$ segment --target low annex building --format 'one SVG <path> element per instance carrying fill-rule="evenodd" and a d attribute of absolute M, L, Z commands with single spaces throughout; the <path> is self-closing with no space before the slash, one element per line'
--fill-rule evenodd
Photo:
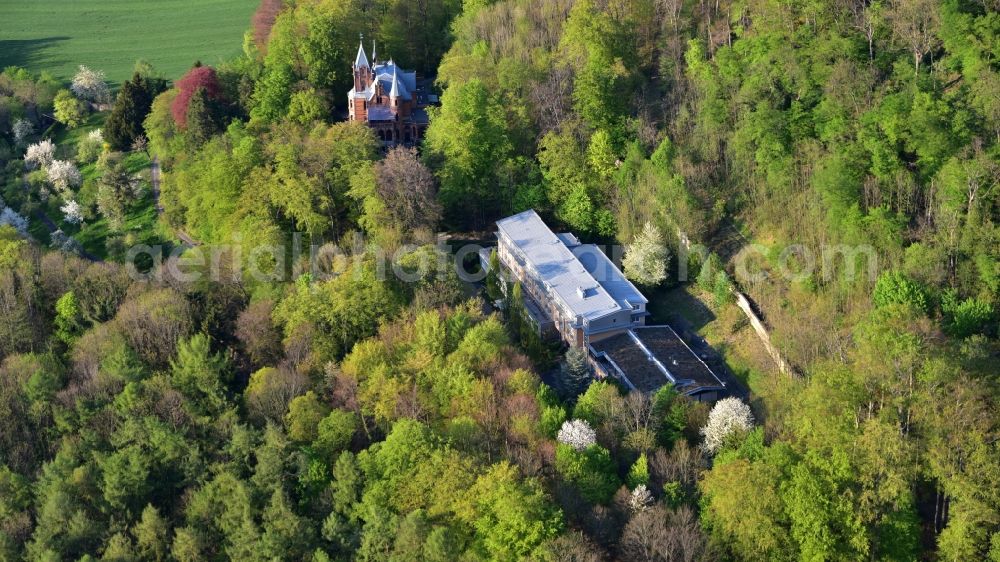
<path fill-rule="evenodd" d="M 505 284 L 520 283 L 528 319 L 542 337 L 560 338 L 569 345 L 586 349 L 593 369 L 598 377 L 614 377 L 630 388 L 644 392 L 654 391 L 666 384 L 672 384 L 682 393 L 704 400 L 716 400 L 726 392 L 726 386 L 708 366 L 670 326 L 646 326 L 648 301 L 599 247 L 583 243 L 571 233 L 555 234 L 533 209 L 497 221 L 497 256 L 504 273 Z M 488 267 L 488 255 L 484 252 L 482 261 Z"/>
<path fill-rule="evenodd" d="M 347 94 L 349 121 L 362 121 L 372 127 L 384 146 L 407 145 L 415 144 L 423 134 L 429 122 L 424 97 L 419 87 L 416 72 L 405 70 L 397 66 L 391 58 L 386 62 L 377 62 L 374 44 L 370 63 L 362 45 L 360 45 L 352 68 L 354 84 Z"/>

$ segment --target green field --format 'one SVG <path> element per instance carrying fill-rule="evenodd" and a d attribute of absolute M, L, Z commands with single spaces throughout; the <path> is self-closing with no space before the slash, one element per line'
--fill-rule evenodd
<path fill-rule="evenodd" d="M 145 59 L 168 78 L 176 79 L 198 59 L 210 65 L 240 53 L 243 33 L 249 28 L 251 15 L 259 2 L 251 0 L 0 0 L 0 67 L 15 65 L 25 67 L 34 72 L 47 71 L 64 80 L 69 80 L 80 63 L 104 71 L 113 87 L 128 78 L 137 59 Z"/>

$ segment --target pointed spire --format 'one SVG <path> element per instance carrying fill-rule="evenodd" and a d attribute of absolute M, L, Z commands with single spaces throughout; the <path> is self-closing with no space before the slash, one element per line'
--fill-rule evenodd
<path fill-rule="evenodd" d="M 361 40 L 359 44 L 359 48 L 354 65 L 355 68 L 368 68 L 369 66 L 367 57 L 363 48 L 363 34 L 360 34 Z"/>
<path fill-rule="evenodd" d="M 389 92 L 390 98 L 398 98 L 400 94 L 399 93 L 399 89 L 397 75 L 394 67 L 390 94 Z"/>

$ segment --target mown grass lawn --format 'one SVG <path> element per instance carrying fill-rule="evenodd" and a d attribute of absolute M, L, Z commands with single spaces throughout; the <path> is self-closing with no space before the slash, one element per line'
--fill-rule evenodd
<path fill-rule="evenodd" d="M 70 130 L 60 123 L 56 122 L 46 131 L 42 134 L 40 138 L 49 138 L 56 146 L 56 157 L 59 159 L 75 161 L 77 155 L 78 143 L 93 131 L 102 128 L 109 112 L 95 112 L 88 114 L 81 125 Z"/>
<path fill-rule="evenodd" d="M 0 67 L 15 65 L 24 67 L 34 72 L 47 71 L 68 82 L 80 63 L 104 71 L 113 87 L 129 78 L 136 59 L 146 59 L 168 78 L 176 79 L 197 60 L 211 65 L 241 52 L 243 32 L 250 27 L 250 19 L 258 0 L 38 0 L 26 1 L 0 0 Z"/>
<path fill-rule="evenodd" d="M 101 259 L 121 259 L 128 247 L 138 244 L 170 246 L 170 234 L 163 229 L 158 220 L 154 200 L 148 181 L 148 169 L 150 161 L 147 155 L 142 153 L 128 153 L 123 161 L 131 173 L 143 175 L 145 189 L 142 197 L 133 202 L 126 214 L 123 228 L 119 231 L 112 231 L 104 217 L 94 211 L 82 225 L 68 224 L 62 220 L 63 216 L 59 208 L 61 201 L 53 197 L 43 211 L 56 225 L 80 244 L 87 253 Z M 96 181 L 96 164 L 89 164 L 80 169 L 86 181 Z M 109 247 L 108 240 L 117 241 Z"/>
<path fill-rule="evenodd" d="M 102 217 L 87 223 L 73 236 L 87 252 L 102 259 L 115 258 L 120 259 L 122 255 L 110 255 L 107 244 L 108 238 L 122 237 L 121 246 L 118 250 L 125 251 L 128 247 L 138 244 L 144 244 L 152 246 L 165 243 L 160 237 L 156 225 L 157 218 L 154 203 L 151 194 L 146 193 L 143 198 L 135 202 L 126 215 L 123 229 L 117 233 L 110 230 L 106 220 Z"/>

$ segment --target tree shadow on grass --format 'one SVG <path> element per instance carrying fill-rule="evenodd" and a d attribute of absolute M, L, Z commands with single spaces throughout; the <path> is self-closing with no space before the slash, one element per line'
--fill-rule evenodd
<path fill-rule="evenodd" d="M 11 66 L 18 66 L 28 68 L 36 68 L 58 66 L 66 61 L 56 60 L 51 57 L 49 48 L 61 41 L 70 40 L 69 36 L 54 36 L 42 38 L 25 40 L 0 40 L 0 68 Z"/>
<path fill-rule="evenodd" d="M 646 308 L 651 314 L 646 323 L 651 325 L 666 323 L 681 331 L 688 331 L 697 332 L 716 318 L 715 313 L 698 298 L 685 286 L 662 287 L 648 293 L 649 303 Z"/>

